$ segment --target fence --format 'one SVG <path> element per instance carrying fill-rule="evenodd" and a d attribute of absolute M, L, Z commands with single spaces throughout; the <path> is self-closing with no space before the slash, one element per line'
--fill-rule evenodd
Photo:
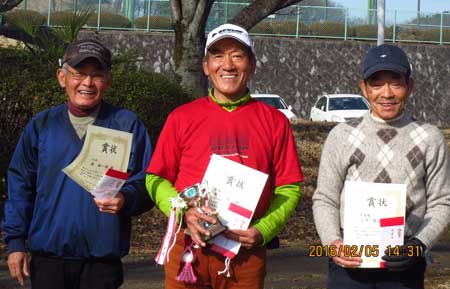
<path fill-rule="evenodd" d="M 251 34 L 259 35 L 297 37 L 334 38 L 338 39 L 375 40 L 377 36 L 376 10 L 366 10 L 336 7 L 303 6 L 299 3 L 281 10 L 263 20 L 250 30 Z M 24 0 L 18 8 L 37 11 L 46 17 L 46 26 L 59 25 L 63 16 L 76 10 L 90 9 L 93 13 L 86 26 L 99 30 L 104 29 L 120 29 L 146 31 L 173 31 L 171 21 L 169 0 L 114 0 L 110 1 L 100 0 Z M 399 10 L 388 10 L 385 12 L 386 18 L 385 41 L 422 42 L 444 44 L 450 44 L 450 13 L 433 13 Z M 206 30 L 208 31 L 217 26 L 230 20 L 240 12 L 250 2 L 245 0 L 225 1 L 221 0 L 214 3 L 208 19 Z"/>

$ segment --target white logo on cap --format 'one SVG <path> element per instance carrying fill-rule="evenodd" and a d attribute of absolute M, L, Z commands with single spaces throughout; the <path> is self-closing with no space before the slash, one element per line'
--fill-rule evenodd
<path fill-rule="evenodd" d="M 386 58 L 388 56 L 385 54 L 379 56 L 382 58 Z"/>
<path fill-rule="evenodd" d="M 221 39 L 229 37 L 229 38 L 233 38 L 237 40 L 247 46 L 253 49 L 252 41 L 249 37 L 248 32 L 244 29 L 236 25 L 230 24 L 224 24 L 214 29 L 208 34 L 206 43 L 205 48 L 205 56 L 208 49 L 212 44 Z"/>

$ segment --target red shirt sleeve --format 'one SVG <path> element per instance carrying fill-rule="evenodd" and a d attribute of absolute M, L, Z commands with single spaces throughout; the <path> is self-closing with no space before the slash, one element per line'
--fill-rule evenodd
<path fill-rule="evenodd" d="M 279 121 L 280 125 L 275 127 L 274 138 L 274 160 L 273 158 L 274 166 L 274 183 L 275 187 L 303 181 L 304 179 L 301 168 L 299 158 L 297 154 L 295 141 L 289 121 L 287 119 L 283 119 L 283 121 Z"/>

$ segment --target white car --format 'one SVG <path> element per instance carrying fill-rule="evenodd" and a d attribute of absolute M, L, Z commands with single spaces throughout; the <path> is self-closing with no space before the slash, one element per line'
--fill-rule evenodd
<path fill-rule="evenodd" d="M 319 96 L 310 113 L 310 120 L 315 121 L 340 122 L 345 122 L 355 118 L 362 117 L 370 108 L 366 99 L 362 95 L 348 94 L 328 94 Z"/>
<path fill-rule="evenodd" d="M 287 104 L 281 96 L 274 94 L 250 94 L 253 99 L 261 101 L 274 107 L 280 111 L 290 120 L 296 119 L 296 115 L 292 112 L 292 106 Z"/>

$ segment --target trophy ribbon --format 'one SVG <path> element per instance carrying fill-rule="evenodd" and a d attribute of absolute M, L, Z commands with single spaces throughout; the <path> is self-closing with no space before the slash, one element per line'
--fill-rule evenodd
<path fill-rule="evenodd" d="M 180 218 L 180 223 L 177 230 L 175 232 L 178 211 L 179 212 L 183 213 L 183 209 L 188 205 L 179 197 L 169 199 L 172 204 L 168 222 L 166 228 L 166 232 L 163 238 L 163 242 L 155 258 L 155 262 L 160 265 L 163 265 L 169 262 L 169 254 L 171 250 L 175 244 L 176 240 L 176 234 L 179 232 L 182 225 L 182 218 Z"/>

